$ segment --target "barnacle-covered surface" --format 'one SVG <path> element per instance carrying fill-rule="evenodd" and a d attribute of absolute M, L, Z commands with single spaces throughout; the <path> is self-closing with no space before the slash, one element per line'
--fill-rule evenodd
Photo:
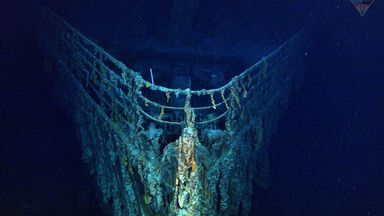
<path fill-rule="evenodd" d="M 262 187 L 268 187 L 269 166 L 268 161 L 268 147 L 280 114 L 287 104 L 287 98 L 292 87 L 301 77 L 301 53 L 299 44 L 302 33 L 296 35 L 260 61 L 233 78 L 226 84 L 218 88 L 206 90 L 176 89 L 159 86 L 145 80 L 141 76 L 110 55 L 49 10 L 44 8 L 40 8 L 42 30 L 41 41 L 49 57 L 47 61 L 52 62 L 66 85 L 70 96 L 67 102 L 74 110 L 74 118 L 78 125 L 83 151 L 83 159 L 88 165 L 102 194 L 102 201 L 112 215 L 247 215 L 251 207 L 252 186 L 255 181 Z"/>

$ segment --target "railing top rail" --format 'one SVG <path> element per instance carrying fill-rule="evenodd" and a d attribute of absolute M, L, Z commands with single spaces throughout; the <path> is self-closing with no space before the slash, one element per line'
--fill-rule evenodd
<path fill-rule="evenodd" d="M 230 88 L 234 86 L 238 81 L 257 69 L 258 68 L 265 66 L 268 59 L 275 55 L 277 53 L 304 31 L 304 28 L 270 53 L 259 61 L 244 71 L 240 74 L 234 77 L 226 84 L 218 88 L 212 89 L 191 90 L 189 89 L 175 89 L 166 87 L 159 85 L 153 84 L 147 81 L 137 72 L 127 67 L 124 63 L 120 61 L 115 58 L 94 42 L 89 39 L 67 22 L 54 12 L 45 6 L 44 8 L 47 11 L 66 26 L 71 32 L 75 34 L 85 43 L 91 46 L 99 53 L 104 57 L 110 60 L 114 65 L 120 69 L 122 73 L 127 73 L 126 75 L 133 77 L 136 83 L 140 87 L 145 86 L 154 91 L 160 91 L 166 93 L 172 93 L 177 95 L 181 94 L 186 95 L 186 94 L 199 95 L 208 95 L 222 91 Z"/>

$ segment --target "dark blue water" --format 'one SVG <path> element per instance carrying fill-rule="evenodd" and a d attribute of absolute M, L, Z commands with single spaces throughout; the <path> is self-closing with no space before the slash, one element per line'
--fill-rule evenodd
<path fill-rule="evenodd" d="M 281 119 L 277 133 L 273 140 L 271 154 L 272 172 L 271 187 L 267 192 L 257 188 L 259 195 L 255 200 L 254 215 L 273 215 L 277 216 L 304 215 L 384 215 L 384 26 L 384 2 L 377 0 L 364 17 L 360 16 L 348 0 L 330 1 L 271 0 L 267 1 L 196 1 L 198 5 L 192 23 L 195 34 L 189 43 L 224 50 L 227 55 L 232 53 L 247 62 L 255 61 L 309 23 L 313 23 L 305 60 L 305 76 L 300 90 L 292 94 L 288 109 Z M 39 50 L 35 34 L 34 14 L 27 3 L 20 1 L 5 1 L 0 8 L 0 58 L 0 215 L 101 215 L 96 199 L 97 193 L 81 160 L 81 149 L 75 135 L 75 129 L 70 117 L 60 104 L 51 79 L 41 72 L 43 56 Z M 59 1 L 44 2 L 92 38 L 108 48 L 134 41 L 139 46 L 154 46 L 165 41 L 165 30 L 159 26 L 168 21 L 170 1 L 118 1 L 114 2 L 84 0 L 63 2 Z M 136 23 L 140 24 L 136 34 L 127 34 L 123 27 L 127 25 L 131 27 Z M 134 49 L 128 45 L 124 49 Z"/>

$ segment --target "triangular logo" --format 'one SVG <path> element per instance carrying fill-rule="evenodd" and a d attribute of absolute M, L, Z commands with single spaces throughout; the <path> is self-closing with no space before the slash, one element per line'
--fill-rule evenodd
<path fill-rule="evenodd" d="M 360 14 L 362 16 L 364 16 L 367 11 L 374 1 L 375 0 L 351 0 L 352 3 L 357 10 Z"/>

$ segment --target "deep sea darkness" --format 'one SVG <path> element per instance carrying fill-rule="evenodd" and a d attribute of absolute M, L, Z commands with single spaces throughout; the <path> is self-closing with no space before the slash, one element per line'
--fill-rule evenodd
<path fill-rule="evenodd" d="M 202 41 L 220 31 L 230 22 L 228 32 L 247 32 L 250 25 L 256 25 L 260 32 L 258 38 L 275 47 L 306 25 L 312 23 L 305 59 L 305 73 L 301 88 L 292 94 L 288 109 L 281 118 L 277 132 L 273 139 L 271 151 L 271 165 L 272 176 L 269 190 L 255 189 L 259 196 L 255 197 L 252 215 L 294 216 L 333 215 L 367 215 L 384 216 L 384 2 L 376 0 L 364 17 L 360 16 L 348 0 L 322 1 L 318 0 L 220 1 L 209 1 L 195 0 L 203 2 L 196 27 L 196 41 Z M 37 43 L 35 18 L 30 9 L 31 2 L 19 0 L 5 0 L 0 7 L 0 215 L 103 215 L 97 204 L 98 193 L 95 189 L 93 181 L 81 159 L 81 149 L 71 117 L 61 103 L 57 89 L 50 76 L 41 72 L 44 58 Z M 89 0 L 47 1 L 42 2 L 67 19 L 82 31 L 82 27 L 92 37 L 109 34 L 101 28 L 107 24 L 95 25 L 90 18 L 91 11 L 81 13 L 77 5 L 92 5 L 92 8 L 115 7 L 113 1 Z M 148 5 L 156 5 L 148 13 L 161 13 L 170 1 L 141 1 Z M 112 23 L 119 19 L 119 14 L 101 14 Z M 242 33 L 221 39 L 229 42 L 242 39 Z M 155 28 L 161 20 L 150 24 L 154 33 L 161 35 L 163 30 Z M 134 5 L 134 1 L 119 1 L 115 4 Z M 253 43 L 252 38 L 244 34 L 247 43 Z M 266 46 L 264 56 L 271 50 Z M 147 38 L 138 38 L 141 44 Z"/>

